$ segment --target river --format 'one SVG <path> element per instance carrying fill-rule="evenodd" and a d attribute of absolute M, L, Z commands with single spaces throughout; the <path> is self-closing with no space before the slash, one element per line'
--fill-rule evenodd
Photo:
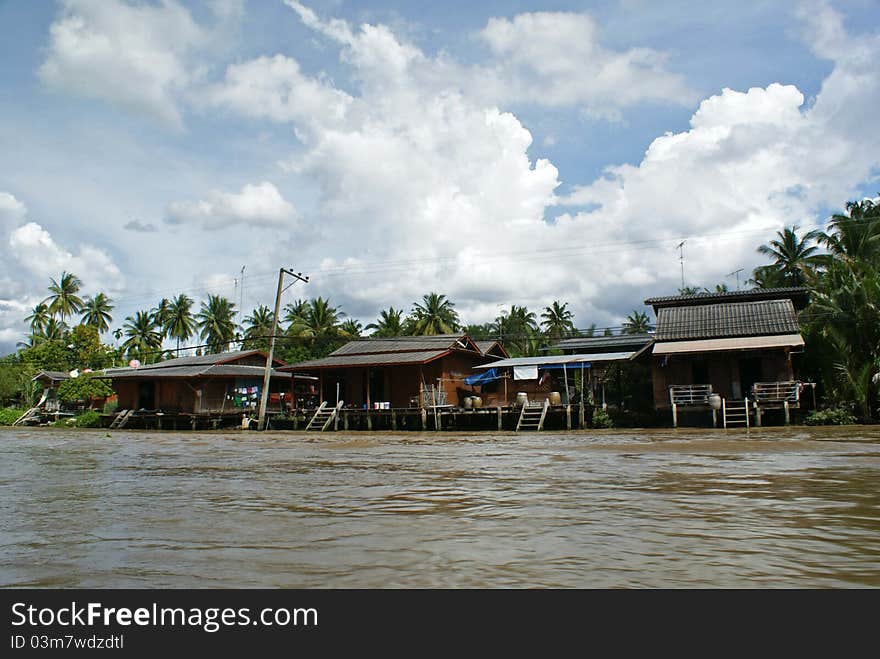
<path fill-rule="evenodd" d="M 880 427 L 806 429 L 768 428 L 750 433 L 696 430 L 608 431 L 553 434 L 427 433 L 323 434 L 219 432 L 191 433 L 41 429 L 0 429 L 0 586 L 22 587 L 880 587 Z"/>

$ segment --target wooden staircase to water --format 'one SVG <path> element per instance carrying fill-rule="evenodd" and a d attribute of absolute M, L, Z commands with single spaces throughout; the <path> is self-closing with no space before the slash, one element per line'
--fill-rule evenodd
<path fill-rule="evenodd" d="M 115 417 L 111 423 L 108 429 L 120 429 L 124 428 L 134 413 L 134 410 L 130 410 L 124 409 L 117 413 Z"/>
<path fill-rule="evenodd" d="M 540 432 L 543 428 L 544 421 L 549 407 L 549 400 L 545 400 L 543 405 L 531 405 L 527 404 L 523 405 L 516 428 L 516 432 L 527 431 Z"/>
<path fill-rule="evenodd" d="M 341 401 L 334 407 L 328 407 L 325 400 L 319 407 L 305 428 L 306 431 L 326 431 L 337 417 L 339 412 L 343 405 L 343 401 Z"/>

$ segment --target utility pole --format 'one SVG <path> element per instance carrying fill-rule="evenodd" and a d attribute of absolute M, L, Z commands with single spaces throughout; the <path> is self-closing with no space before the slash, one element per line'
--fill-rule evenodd
<path fill-rule="evenodd" d="M 309 277 L 284 268 L 280 268 L 271 335 L 270 336 L 269 349 L 264 374 L 258 422 L 258 429 L 261 430 L 265 429 L 266 416 L 270 379 L 274 354 L 275 338 L 280 311 L 281 297 L 284 290 L 283 283 L 285 273 L 294 277 L 294 281 L 290 285 L 299 281 L 308 283 Z"/>

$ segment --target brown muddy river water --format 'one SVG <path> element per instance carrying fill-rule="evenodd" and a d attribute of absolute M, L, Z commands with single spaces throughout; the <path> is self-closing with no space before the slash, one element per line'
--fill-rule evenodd
<path fill-rule="evenodd" d="M 0 586 L 72 587 L 880 587 L 880 427 L 838 429 L 767 429 L 749 434 L 718 431 L 615 431 L 563 434 L 406 434 L 186 433 L 71 431 L 48 429 L 0 430 Z"/>

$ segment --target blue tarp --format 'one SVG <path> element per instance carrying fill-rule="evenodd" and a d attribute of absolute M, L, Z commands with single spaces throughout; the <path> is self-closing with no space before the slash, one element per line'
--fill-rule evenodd
<path fill-rule="evenodd" d="M 568 370 L 574 370 L 586 368 L 591 368 L 591 364 L 588 362 L 571 362 L 573 363 L 561 364 L 547 364 L 538 366 L 539 370 L 552 369 L 557 369 L 561 370 L 564 368 Z"/>
<path fill-rule="evenodd" d="M 468 385 L 480 385 L 494 381 L 501 377 L 494 368 L 491 368 L 482 373 L 466 377 L 463 381 Z"/>

